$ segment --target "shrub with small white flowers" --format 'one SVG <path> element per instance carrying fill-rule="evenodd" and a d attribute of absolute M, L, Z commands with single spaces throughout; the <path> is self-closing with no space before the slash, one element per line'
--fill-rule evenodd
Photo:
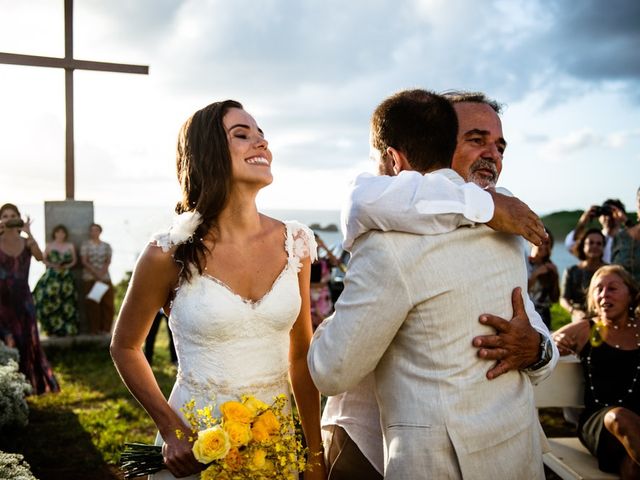
<path fill-rule="evenodd" d="M 0 479 L 25 480 L 37 480 L 35 476 L 31 472 L 29 464 L 25 461 L 23 456 L 19 454 L 0 452 Z"/>
<path fill-rule="evenodd" d="M 17 350 L 8 348 L 3 342 L 0 342 L 0 430 L 7 426 L 26 426 L 28 419 L 28 406 L 25 399 L 26 395 L 30 394 L 32 389 L 30 384 L 26 380 L 25 376 L 18 371 L 17 354 Z"/>
<path fill-rule="evenodd" d="M 19 356 L 17 349 L 9 348 L 0 340 L 0 432 L 4 427 L 11 426 L 23 427 L 28 423 L 28 407 L 24 397 L 32 392 L 32 388 L 23 374 L 19 372 L 18 362 Z M 0 479 L 27 480 L 37 480 L 32 473 L 29 465 L 21 454 L 0 451 Z"/>

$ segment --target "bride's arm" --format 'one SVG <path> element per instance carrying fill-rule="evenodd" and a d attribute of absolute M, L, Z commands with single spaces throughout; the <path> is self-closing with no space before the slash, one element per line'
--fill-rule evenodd
<path fill-rule="evenodd" d="M 154 317 L 169 297 L 171 290 L 177 282 L 178 272 L 170 252 L 164 252 L 158 247 L 149 244 L 136 264 L 124 301 L 117 320 L 110 348 L 111 354 L 116 367 L 123 381 L 133 395 L 152 418 L 165 442 L 163 453 L 167 467 L 175 476 L 184 476 L 201 471 L 201 464 L 195 460 L 191 451 L 191 444 L 186 440 L 177 440 L 176 429 L 181 428 L 189 436 L 190 431 L 170 406 L 161 391 L 141 348 Z"/>
<path fill-rule="evenodd" d="M 302 267 L 298 274 L 299 286 L 301 298 L 301 309 L 298 317 L 290 333 L 290 347 L 289 352 L 290 374 L 293 391 L 310 455 L 309 460 L 313 465 L 313 471 L 305 473 L 305 480 L 326 478 L 320 431 L 320 398 L 319 393 L 312 380 L 307 365 L 307 355 L 312 333 L 310 307 L 310 258 L 306 257 L 302 262 Z"/>

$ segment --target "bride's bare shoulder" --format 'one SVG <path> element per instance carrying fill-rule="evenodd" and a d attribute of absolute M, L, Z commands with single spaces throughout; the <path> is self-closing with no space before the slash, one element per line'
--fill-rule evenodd
<path fill-rule="evenodd" d="M 165 274 L 173 278 L 178 274 L 179 270 L 178 266 L 173 256 L 175 252 L 176 246 L 169 249 L 162 248 L 153 241 L 148 243 L 138 259 L 135 270 L 153 274 Z"/>

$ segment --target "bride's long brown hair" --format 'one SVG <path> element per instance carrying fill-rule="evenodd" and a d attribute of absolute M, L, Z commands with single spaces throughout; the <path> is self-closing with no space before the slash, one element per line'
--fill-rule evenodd
<path fill-rule="evenodd" d="M 244 109 L 241 103 L 231 100 L 213 103 L 194 113 L 184 124 L 179 133 L 176 158 L 177 174 L 182 193 L 182 198 L 175 208 L 177 214 L 196 210 L 202 217 L 202 222 L 197 228 L 191 240 L 179 245 L 174 253 L 174 260 L 181 265 L 180 278 L 187 281 L 191 279 L 193 266 L 202 275 L 206 262 L 206 255 L 210 251 L 202 240 L 212 231 L 215 240 L 218 218 L 228 201 L 231 186 L 232 170 L 227 134 L 223 124 L 223 118 L 230 108 Z"/>

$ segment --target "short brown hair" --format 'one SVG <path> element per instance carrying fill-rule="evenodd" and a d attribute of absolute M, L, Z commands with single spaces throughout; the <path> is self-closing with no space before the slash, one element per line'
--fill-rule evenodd
<path fill-rule="evenodd" d="M 55 226 L 52 231 L 51 236 L 52 239 L 55 239 L 55 233 L 58 231 L 63 231 L 65 235 L 65 240 L 67 240 L 69 235 L 68 233 L 68 229 L 62 224 L 59 224 Z"/>
<path fill-rule="evenodd" d="M 0 216 L 3 212 L 7 210 L 13 210 L 19 216 L 20 216 L 20 212 L 17 206 L 13 204 L 9 203 L 4 203 L 0 208 Z"/>
<path fill-rule="evenodd" d="M 422 173 L 439 168 L 450 168 L 456 144 L 458 125 L 457 116 L 450 102 L 442 96 L 430 91 L 419 89 L 401 91 L 385 99 L 374 111 L 371 121 L 371 138 L 372 146 L 379 151 L 382 160 L 387 161 L 387 148 L 392 147 L 404 154 L 412 167 Z"/>

